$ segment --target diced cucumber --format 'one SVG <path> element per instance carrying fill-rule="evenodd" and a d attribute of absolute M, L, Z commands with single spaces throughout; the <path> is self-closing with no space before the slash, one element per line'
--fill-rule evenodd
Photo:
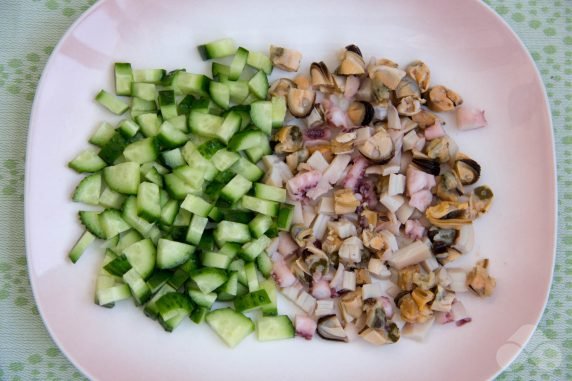
<path fill-rule="evenodd" d="M 173 274 L 167 283 L 176 289 L 179 289 L 189 278 L 189 272 L 186 271 L 181 268 L 178 268 Z"/>
<path fill-rule="evenodd" d="M 175 148 L 169 151 L 163 151 L 161 154 L 164 164 L 173 169 L 184 165 L 185 164 L 185 160 L 182 154 L 182 153 L 181 149 L 177 148 Z"/>
<path fill-rule="evenodd" d="M 154 101 L 157 97 L 157 89 L 155 84 L 151 83 L 141 83 L 133 82 L 131 85 L 131 92 L 133 96 L 145 100 L 150 101 Z"/>
<path fill-rule="evenodd" d="M 269 140 L 264 140 L 260 146 L 250 148 L 245 150 L 246 155 L 251 162 L 256 163 L 264 156 L 272 154 L 272 150 L 268 141 Z"/>
<path fill-rule="evenodd" d="M 131 293 L 129 288 L 127 284 L 119 283 L 121 284 L 116 284 L 110 287 L 102 288 L 96 290 L 96 303 L 101 306 L 107 307 L 108 306 L 113 306 L 115 302 L 127 299 L 131 297 Z"/>
<path fill-rule="evenodd" d="M 261 289 L 241 296 L 237 296 L 234 301 L 234 306 L 237 312 L 247 312 L 252 311 L 270 303 L 272 303 L 265 289 Z"/>
<path fill-rule="evenodd" d="M 91 173 L 96 172 L 102 169 L 106 166 L 106 162 L 100 158 L 96 152 L 90 149 L 89 149 L 82 152 L 69 163 L 69 167 L 80 173 L 85 172 Z"/>
<path fill-rule="evenodd" d="M 229 221 L 222 220 L 224 221 L 219 222 L 217 226 L 214 231 L 214 235 L 216 240 L 223 243 L 226 242 L 245 243 L 249 241 L 251 237 L 249 232 L 248 225 Z"/>
<path fill-rule="evenodd" d="M 266 75 L 263 71 L 258 71 L 249 81 L 248 83 L 251 93 L 255 95 L 259 99 L 263 100 L 267 97 L 269 85 L 268 83 L 268 79 Z"/>
<path fill-rule="evenodd" d="M 136 135 L 140 128 L 134 121 L 129 119 L 125 119 L 120 122 L 117 129 L 119 133 L 123 135 L 124 137 L 128 139 L 132 138 Z"/>
<path fill-rule="evenodd" d="M 225 271 L 220 269 L 210 268 L 200 268 L 202 269 L 194 270 L 190 275 L 191 279 L 195 282 L 198 288 L 204 293 L 209 293 L 213 291 L 222 285 L 227 281 L 227 276 Z"/>
<path fill-rule="evenodd" d="M 153 101 L 149 101 L 134 97 L 131 103 L 131 111 L 130 113 L 132 118 L 135 119 L 140 115 L 153 112 L 153 113 L 157 111 L 157 104 Z"/>
<path fill-rule="evenodd" d="M 170 320 L 179 316 L 189 316 L 193 309 L 192 303 L 189 297 L 183 294 L 176 292 L 170 292 L 165 294 L 160 298 L 156 301 L 155 305 L 158 313 L 161 319 L 166 322 Z M 168 328 L 174 328 L 173 326 Z"/>
<path fill-rule="evenodd" d="M 194 214 L 198 215 L 202 217 L 207 217 L 209 213 L 213 206 L 198 196 L 188 194 L 185 199 L 181 205 L 181 208 L 186 210 Z"/>
<path fill-rule="evenodd" d="M 250 92 L 250 89 L 247 81 L 238 80 L 236 81 L 223 81 L 228 87 L 229 89 L 230 101 L 236 104 L 241 104 L 248 96 Z"/>
<path fill-rule="evenodd" d="M 230 308 L 222 308 L 209 312 L 206 317 L 206 320 L 209 325 L 215 332 L 228 346 L 232 348 L 239 344 L 241 341 L 254 331 L 254 323 L 247 317 L 240 313 L 235 311 Z"/>
<path fill-rule="evenodd" d="M 276 284 L 273 279 L 266 279 L 260 283 L 260 287 L 266 291 L 271 301 L 270 303 L 265 305 L 260 308 L 264 316 L 272 316 L 277 315 L 278 311 L 277 302 L 277 291 Z"/>
<path fill-rule="evenodd" d="M 217 300 L 224 301 L 229 301 L 234 299 L 237 294 L 238 290 L 238 276 L 236 272 L 231 272 L 228 279 L 226 283 L 219 288 L 218 291 Z"/>
<path fill-rule="evenodd" d="M 187 115 L 181 115 L 168 119 L 168 123 L 169 122 L 177 129 L 185 133 L 187 133 L 188 132 Z"/>
<path fill-rule="evenodd" d="M 137 196 L 137 203 L 138 215 L 139 215 L 149 221 L 153 222 L 159 219 L 161 215 L 160 194 L 160 188 L 156 184 L 148 182 L 142 182 L 139 186 Z"/>
<path fill-rule="evenodd" d="M 162 78 L 160 82 L 160 86 L 166 87 L 168 88 L 172 87 L 174 79 L 179 72 L 186 72 L 186 69 L 182 68 L 180 69 L 175 69 L 170 71 Z"/>
<path fill-rule="evenodd" d="M 96 237 L 101 239 L 105 239 L 106 237 L 100 222 L 99 216 L 100 212 L 92 211 L 79 211 L 79 218 L 81 222 L 85 227 L 88 231 Z"/>
<path fill-rule="evenodd" d="M 190 130 L 194 133 L 203 136 L 211 138 L 217 137 L 217 132 L 220 128 L 223 123 L 223 118 L 213 115 L 207 114 L 193 110 L 191 110 L 188 121 Z"/>
<path fill-rule="evenodd" d="M 183 94 L 189 94 L 203 97 L 204 96 L 208 96 L 208 94 L 210 79 L 204 75 L 200 74 L 195 74 L 184 72 L 178 72 L 173 80 L 173 87 L 178 91 Z"/>
<path fill-rule="evenodd" d="M 199 190 L 190 186 L 183 180 L 178 176 L 172 173 L 164 176 L 164 180 L 166 189 L 169 194 L 169 196 L 176 200 L 184 200 L 189 193 L 197 193 Z"/>
<path fill-rule="evenodd" d="M 174 268 L 186 262 L 195 251 L 195 247 L 184 243 L 163 239 L 159 239 L 157 250 L 157 268 L 166 269 Z"/>
<path fill-rule="evenodd" d="M 83 254 L 89 245 L 95 240 L 95 236 L 88 231 L 85 231 L 77 242 L 70 251 L 69 256 L 70 260 L 75 264 Z"/>
<path fill-rule="evenodd" d="M 183 145 L 187 142 L 188 138 L 186 133 L 174 127 L 172 123 L 168 121 L 164 121 L 161 126 L 158 133 L 157 138 L 162 146 L 172 149 Z"/>
<path fill-rule="evenodd" d="M 212 61 L 211 71 L 213 78 L 228 77 L 230 73 L 230 67 L 227 65 Z"/>
<path fill-rule="evenodd" d="M 120 255 L 112 260 L 103 267 L 110 274 L 116 276 L 121 277 L 128 271 L 132 268 L 132 266 L 124 255 Z"/>
<path fill-rule="evenodd" d="M 194 168 L 203 172 L 204 179 L 208 181 L 212 181 L 216 176 L 218 171 L 212 162 L 204 158 L 197 149 L 193 142 L 189 141 L 182 149 L 182 154 L 184 159 L 191 168 Z"/>
<path fill-rule="evenodd" d="M 272 218 L 269 216 L 261 214 L 257 214 L 249 223 L 250 230 L 256 238 L 261 236 L 269 229 L 272 224 Z"/>
<path fill-rule="evenodd" d="M 229 87 L 225 84 L 219 82 L 211 81 L 209 87 L 209 91 L 211 99 L 220 107 L 225 110 L 229 108 L 230 102 L 230 91 Z"/>
<path fill-rule="evenodd" d="M 103 145 L 98 155 L 108 164 L 111 165 L 120 157 L 128 143 L 128 142 L 120 133 L 116 132 L 109 140 L 105 145 Z"/>
<path fill-rule="evenodd" d="M 121 216 L 118 210 L 111 209 L 107 209 L 99 215 L 100 220 L 100 224 L 103 231 L 106 239 L 109 239 L 124 231 L 128 231 L 131 227 Z"/>
<path fill-rule="evenodd" d="M 202 187 L 204 180 L 204 172 L 197 168 L 192 168 L 186 165 L 183 165 L 173 170 L 173 174 L 174 174 L 181 178 L 186 183 L 193 188 L 198 189 Z"/>
<path fill-rule="evenodd" d="M 272 272 L 273 264 L 271 259 L 265 250 L 256 257 L 256 263 L 257 267 L 260 272 L 265 278 L 269 278 Z M 269 244 L 270 242 L 270 238 L 268 242 Z"/>
<path fill-rule="evenodd" d="M 229 79 L 234 81 L 238 80 L 243 71 L 247 61 L 249 55 L 249 51 L 242 47 L 239 47 L 236 52 L 234 57 L 231 63 L 230 68 L 228 74 Z"/>
<path fill-rule="evenodd" d="M 232 55 L 237 51 L 236 45 L 233 39 L 229 38 L 224 38 L 200 45 L 197 47 L 200 55 L 203 60 L 207 60 L 216 58 L 220 58 Z"/>
<path fill-rule="evenodd" d="M 227 200 L 231 202 L 237 201 L 244 195 L 249 191 L 252 186 L 252 182 L 251 182 L 240 175 L 236 175 L 230 182 L 222 188 L 221 192 L 221 196 Z"/>
<path fill-rule="evenodd" d="M 133 81 L 133 73 L 132 68 L 130 63 L 121 63 L 117 62 L 114 66 L 115 82 L 115 91 L 117 95 L 124 95 L 128 96 L 131 95 L 131 85 Z"/>
<path fill-rule="evenodd" d="M 136 82 L 150 83 L 159 84 L 162 80 L 166 74 L 166 70 L 162 69 L 134 69 L 133 72 L 133 81 Z"/>
<path fill-rule="evenodd" d="M 135 243 L 143 240 L 143 236 L 134 229 L 131 229 L 118 236 L 119 238 L 117 245 L 113 249 L 119 253 L 123 252 L 123 250 Z"/>
<path fill-rule="evenodd" d="M 239 160 L 240 156 L 237 153 L 229 151 L 225 149 L 219 149 L 213 156 L 211 160 L 216 168 L 220 171 L 225 171 L 232 166 L 235 162 Z"/>
<path fill-rule="evenodd" d="M 293 220 L 294 212 L 294 206 L 289 204 L 281 204 L 280 209 L 279 207 L 278 215 L 276 219 L 276 225 L 279 230 L 289 231 Z"/>
<path fill-rule="evenodd" d="M 198 306 L 200 307 L 195 308 L 191 314 L 190 318 L 193 322 L 197 324 L 201 324 L 204 321 L 209 310 L 208 308 L 202 307 Z"/>
<path fill-rule="evenodd" d="M 162 224 L 169 225 L 173 225 L 176 217 L 179 210 L 179 203 L 175 200 L 169 200 L 166 204 L 162 206 L 161 210 L 160 221 Z"/>
<path fill-rule="evenodd" d="M 125 158 L 129 161 L 141 164 L 152 162 L 158 159 L 159 149 L 156 140 L 153 138 L 146 138 L 137 141 L 128 145 L 124 150 L 123 154 Z"/>
<path fill-rule="evenodd" d="M 175 100 L 175 94 L 173 90 L 161 90 L 158 94 L 158 102 L 161 112 L 162 117 L 166 120 L 178 116 L 177 110 L 177 106 Z"/>
<path fill-rule="evenodd" d="M 214 206 L 209 213 L 208 217 L 212 220 L 216 222 L 222 221 L 223 217 L 222 213 L 218 207 Z"/>
<path fill-rule="evenodd" d="M 273 96 L 271 100 L 272 106 L 272 128 L 279 128 L 283 126 L 286 113 L 287 109 L 287 105 L 285 96 Z"/>
<path fill-rule="evenodd" d="M 262 70 L 265 74 L 269 75 L 272 71 L 273 66 L 271 61 L 269 57 L 263 53 L 260 52 L 250 51 L 247 58 L 247 64 L 252 67 L 256 69 Z"/>
<path fill-rule="evenodd" d="M 252 182 L 256 181 L 262 177 L 264 173 L 260 168 L 246 159 L 241 157 L 230 169 L 233 173 L 239 174 L 248 180 Z"/>
<path fill-rule="evenodd" d="M 225 148 L 225 145 L 218 140 L 217 139 L 213 139 L 207 141 L 199 146 L 197 149 L 202 156 L 207 159 L 210 160 L 216 153 L 218 151 Z"/>
<path fill-rule="evenodd" d="M 152 137 L 156 136 L 159 132 L 160 127 L 162 123 L 161 118 L 155 113 L 145 113 L 139 115 L 135 118 L 137 123 L 141 128 L 142 133 L 147 137 Z"/>
<path fill-rule="evenodd" d="M 253 262 L 249 262 L 244 265 L 244 270 L 246 278 L 246 282 L 248 287 L 249 292 L 253 292 L 258 290 L 259 288 L 259 283 L 257 271 L 254 263 Z"/>
<path fill-rule="evenodd" d="M 158 260 L 158 254 L 153 242 L 149 239 L 145 239 L 136 242 L 124 249 L 123 253 L 132 267 L 144 279 L 148 278 L 152 273 L 156 263 Z"/>
<path fill-rule="evenodd" d="M 117 165 L 104 168 L 103 173 L 103 177 L 107 185 L 114 191 L 124 194 L 137 194 L 140 181 L 140 167 L 138 163 L 132 162 L 125 162 Z"/>
<path fill-rule="evenodd" d="M 137 201 L 136 197 L 132 196 L 126 199 L 123 208 L 122 218 L 133 228 L 137 231 L 142 235 L 148 235 L 152 228 L 153 228 L 153 224 L 147 221 L 138 215 L 137 210 Z"/>
<path fill-rule="evenodd" d="M 264 316 L 257 320 L 256 327 L 256 333 L 258 341 L 265 341 L 280 340 L 294 338 L 295 334 L 295 329 L 289 317 L 285 315 L 279 315 L 277 316 Z"/>
<path fill-rule="evenodd" d="M 90 143 L 100 147 L 104 146 L 112 137 L 115 133 L 115 129 L 112 125 L 106 122 L 102 122 L 97 129 L 90 138 L 89 141 Z"/>
<path fill-rule="evenodd" d="M 282 203 L 286 201 L 287 194 L 285 189 L 261 183 L 255 183 L 254 186 L 255 197 L 266 200 L 280 202 Z"/>
<path fill-rule="evenodd" d="M 129 287 L 137 305 L 141 305 L 145 303 L 149 298 L 151 294 L 150 290 L 146 283 L 139 273 L 133 268 L 132 268 L 123 275 L 123 279 Z"/>
<path fill-rule="evenodd" d="M 259 101 L 251 103 L 250 114 L 252 121 L 256 127 L 268 135 L 272 133 L 273 118 L 272 120 L 273 112 L 273 107 L 272 102 L 268 101 Z"/>
<path fill-rule="evenodd" d="M 123 114 L 129 107 L 129 105 L 115 95 L 108 92 L 102 89 L 96 96 L 95 100 L 104 107 L 113 113 L 119 115 Z"/>
<path fill-rule="evenodd" d="M 210 293 L 204 293 L 198 290 L 189 290 L 188 293 L 192 301 L 197 305 L 202 307 L 209 308 L 213 305 L 216 300 L 217 296 L 217 294 L 212 292 Z"/>
<path fill-rule="evenodd" d="M 234 151 L 238 151 L 259 146 L 269 139 L 263 132 L 256 130 L 245 130 L 237 133 L 232 137 L 228 145 L 228 148 Z"/>
<path fill-rule="evenodd" d="M 243 196 L 241 200 L 241 204 L 243 208 L 259 213 L 267 215 L 273 217 L 277 216 L 279 209 L 279 204 L 274 201 L 263 200 L 255 197 L 247 196 Z"/>
<path fill-rule="evenodd" d="M 223 143 L 228 144 L 228 143 L 236 132 L 239 130 L 241 123 L 241 115 L 231 110 L 224 118 L 221 124 L 215 132 L 215 136 L 223 142 Z"/>
<path fill-rule="evenodd" d="M 240 254 L 241 258 L 248 262 L 254 261 L 267 247 L 271 241 L 267 236 L 263 235 L 255 240 L 247 243 L 243 245 Z"/>
<path fill-rule="evenodd" d="M 171 292 L 177 292 L 172 286 L 168 284 L 164 284 L 146 304 L 144 310 L 145 315 L 153 319 L 157 319 L 158 315 L 156 304 L 157 300 L 158 300 L 164 295 Z"/>
<path fill-rule="evenodd" d="M 232 259 L 233 258 L 225 254 L 209 251 L 204 251 L 201 256 L 201 262 L 203 266 L 208 267 L 223 269 L 227 269 Z"/>
<path fill-rule="evenodd" d="M 100 173 L 97 173 L 84 177 L 80 182 L 75 189 L 72 197 L 73 201 L 77 202 L 81 202 L 92 205 L 98 205 L 101 191 L 102 181 L 101 183 L 102 177 Z"/>
<path fill-rule="evenodd" d="M 208 218 L 195 214 L 193 216 L 186 235 L 186 241 L 197 246 L 199 243 L 205 228 L 208 222 Z"/>
<path fill-rule="evenodd" d="M 152 294 L 154 294 L 165 285 L 172 274 L 168 271 L 156 270 L 158 271 L 154 271 L 147 281 L 147 284 L 150 289 Z"/>

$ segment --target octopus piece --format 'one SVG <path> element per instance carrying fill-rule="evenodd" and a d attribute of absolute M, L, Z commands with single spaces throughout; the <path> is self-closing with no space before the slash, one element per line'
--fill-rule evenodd
<path fill-rule="evenodd" d="M 317 186 L 319 181 L 322 176 L 320 172 L 316 170 L 312 170 L 307 172 L 299 173 L 286 182 L 286 187 L 288 192 L 290 196 L 293 200 L 301 200 L 306 196 L 306 192 Z"/>

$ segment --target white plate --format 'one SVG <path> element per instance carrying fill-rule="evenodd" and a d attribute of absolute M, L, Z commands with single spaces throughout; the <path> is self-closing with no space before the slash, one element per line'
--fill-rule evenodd
<path fill-rule="evenodd" d="M 515 357 L 539 320 L 547 298 L 553 269 L 555 232 L 555 173 L 553 139 L 549 110 L 541 81 L 528 52 L 507 25 L 481 2 L 472 0 L 398 1 L 262 1 L 241 2 L 203 1 L 105 0 L 94 6 L 71 27 L 54 51 L 45 70 L 35 99 L 29 134 L 26 185 L 26 237 L 31 281 L 39 310 L 55 342 L 79 369 L 92 379 L 170 379 L 224 380 L 233 379 L 265 380 L 378 379 L 451 379 L 478 380 L 493 377 Z M 114 120 L 92 101 L 100 87 L 112 89 L 112 62 L 129 61 L 136 67 L 188 68 L 192 72 L 206 72 L 211 64 L 201 62 L 195 48 L 197 44 L 229 35 L 245 47 L 266 51 L 269 42 L 294 47 L 304 53 L 304 67 L 314 60 L 324 59 L 333 67 L 337 50 L 350 43 L 358 44 L 366 56 L 389 57 L 402 64 L 421 58 L 432 68 L 434 84 L 445 84 L 458 91 L 468 102 L 485 108 L 490 127 L 461 134 L 447 127 L 462 149 L 480 162 L 483 168 L 483 181 L 491 185 L 497 195 L 491 212 L 476 223 L 478 247 L 476 256 L 492 258 L 492 273 L 499 281 L 494 297 L 480 301 L 470 295 L 462 296 L 474 321 L 460 328 L 452 326 L 436 327 L 423 344 L 403 339 L 399 344 L 377 348 L 362 343 L 338 344 L 317 339 L 307 343 L 301 339 L 261 344 L 251 336 L 235 350 L 227 349 L 206 326 L 198 327 L 187 321 L 170 335 L 127 301 L 110 310 L 93 305 L 93 281 L 102 256 L 92 249 L 74 267 L 67 258 L 67 251 L 82 231 L 75 215 L 80 206 L 70 201 L 70 194 L 80 177 L 65 166 L 84 146 L 99 120 Z"/>

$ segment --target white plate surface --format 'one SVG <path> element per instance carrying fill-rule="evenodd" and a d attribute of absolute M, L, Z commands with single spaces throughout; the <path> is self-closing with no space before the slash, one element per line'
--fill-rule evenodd
<path fill-rule="evenodd" d="M 41 79 L 34 104 L 29 133 L 26 180 L 26 239 L 31 281 L 39 310 L 52 336 L 64 353 L 90 378 L 104 380 L 226 380 L 233 379 L 266 380 L 399 379 L 449 379 L 480 380 L 493 377 L 513 359 L 532 332 L 543 312 L 552 277 L 555 235 L 555 170 L 553 140 L 549 110 L 540 77 L 523 45 L 503 21 L 481 2 L 471 0 L 397 1 L 264 1 L 104 0 L 95 5 L 71 27 L 53 53 Z M 227 349 L 206 326 L 197 326 L 187 321 L 170 335 L 127 301 L 110 310 L 93 305 L 94 278 L 101 260 L 100 250 L 90 250 L 74 267 L 67 258 L 69 248 L 82 231 L 76 216 L 79 205 L 70 202 L 70 194 L 80 177 L 65 166 L 85 145 L 99 120 L 114 120 L 92 101 L 99 88 L 112 89 L 112 63 L 125 60 L 137 67 L 187 68 L 191 72 L 207 72 L 210 64 L 201 62 L 195 48 L 198 43 L 229 36 L 248 48 L 266 51 L 270 42 L 302 50 L 304 69 L 314 60 L 323 59 L 333 67 L 337 50 L 350 43 L 358 44 L 366 56 L 388 57 L 402 64 L 420 58 L 431 66 L 434 84 L 446 84 L 460 93 L 466 101 L 486 109 L 489 128 L 462 133 L 447 129 L 465 152 L 481 162 L 484 182 L 492 186 L 496 196 L 491 212 L 476 223 L 478 247 L 472 259 L 491 257 L 493 274 L 499 281 L 494 297 L 483 300 L 468 295 L 463 298 L 474 321 L 460 328 L 445 326 L 435 328 L 423 344 L 403 339 L 399 344 L 377 348 L 363 343 L 341 344 L 315 340 L 308 342 L 301 339 L 260 344 L 251 336 L 236 349 Z"/>

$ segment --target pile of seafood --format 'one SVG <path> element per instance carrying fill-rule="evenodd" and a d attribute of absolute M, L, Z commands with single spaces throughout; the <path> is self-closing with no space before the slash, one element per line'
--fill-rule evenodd
<path fill-rule="evenodd" d="M 292 79 L 280 78 L 271 85 L 270 93 L 287 98 L 288 114 L 285 125 L 273 135 L 274 154 L 264 157 L 265 183 L 286 188 L 290 203 L 295 206 L 293 225 L 290 232 L 282 232 L 269 249 L 274 262 L 273 275 L 283 294 L 306 313 L 296 316 L 296 333 L 310 339 L 316 331 L 322 338 L 347 342 L 352 331 L 368 342 L 377 345 L 396 343 L 402 335 L 421 340 L 433 325 L 450 323 L 461 326 L 471 321 L 460 299 L 460 294 L 470 291 L 480 297 L 490 296 L 495 288 L 495 279 L 488 274 L 489 260 L 481 259 L 468 271 L 454 266 L 456 260 L 472 252 L 475 240 L 473 222 L 488 211 L 493 198 L 493 191 L 486 185 L 477 185 L 481 175 L 481 166 L 472 158 L 461 151 L 453 139 L 447 135 L 441 113 L 456 113 L 456 128 L 466 130 L 487 126 L 483 110 L 466 106 L 461 96 L 448 87 L 432 84 L 429 66 L 420 60 L 403 67 L 388 59 L 371 59 L 366 63 L 358 46 L 350 45 L 341 53 L 336 71 L 330 71 L 324 62 L 312 62 L 308 75 L 301 74 Z M 272 64 L 284 70 L 295 72 L 299 70 L 300 54 L 290 49 L 273 47 L 271 53 Z"/>

